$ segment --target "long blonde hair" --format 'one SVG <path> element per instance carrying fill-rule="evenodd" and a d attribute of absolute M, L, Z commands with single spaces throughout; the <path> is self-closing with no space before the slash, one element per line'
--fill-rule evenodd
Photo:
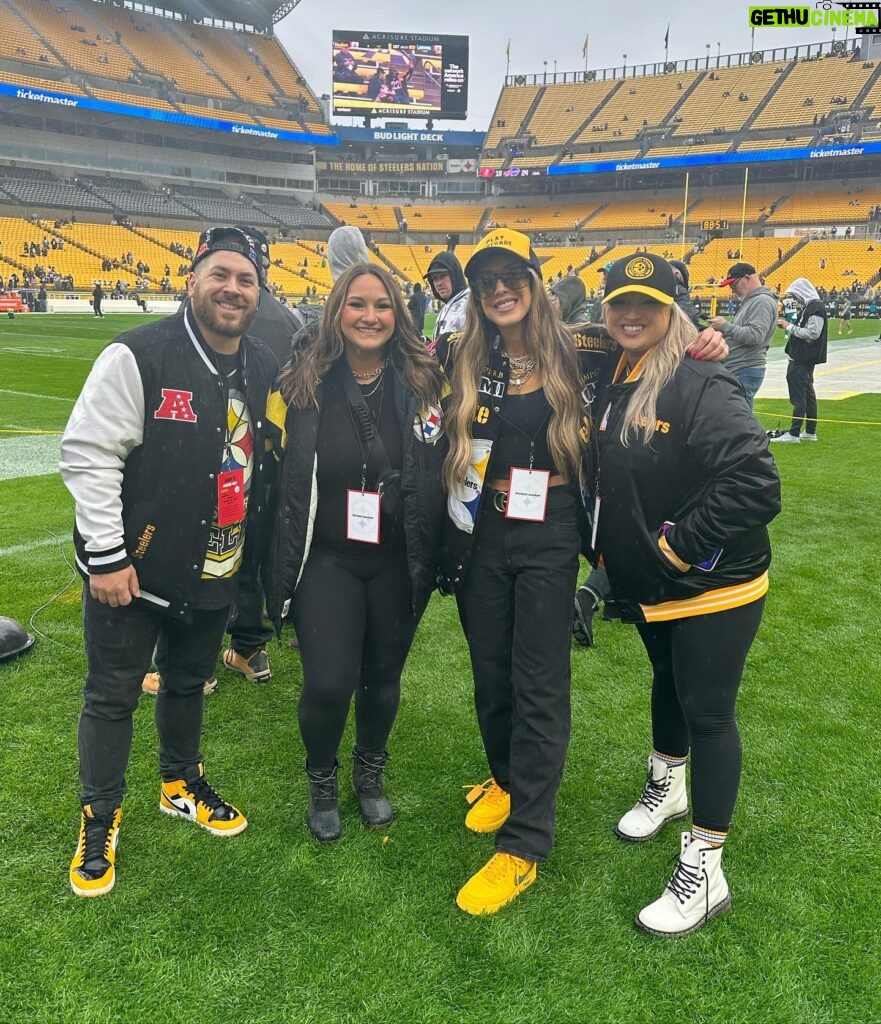
<path fill-rule="evenodd" d="M 579 373 L 577 355 L 572 337 L 561 323 L 537 275 L 530 269 L 531 306 L 526 316 L 526 346 L 541 373 L 544 390 L 552 411 L 548 426 L 548 445 L 558 472 L 572 480 L 579 479 L 581 467 L 581 418 Z M 478 298 L 471 291 L 462 336 L 457 342 L 450 382 L 452 394 L 445 418 L 450 447 L 443 471 L 445 485 L 452 490 L 465 477 L 472 453 L 472 425 L 478 405 L 478 384 L 482 372 L 489 361 L 491 346 L 497 333 L 496 326 L 483 314 Z"/>
<path fill-rule="evenodd" d="M 359 263 L 349 267 L 338 278 L 329 296 L 317 331 L 298 348 L 278 377 L 279 388 L 286 403 L 302 409 L 316 403 L 316 387 L 331 365 L 344 354 L 345 341 L 341 328 L 341 317 L 351 283 L 363 274 L 372 274 L 382 282 L 390 298 L 395 318 L 395 330 L 385 349 L 407 384 L 420 398 L 423 410 L 439 403 L 442 377 L 438 365 L 413 327 L 412 319 L 390 274 L 383 268 L 373 264 Z"/>
<path fill-rule="evenodd" d="M 676 303 L 671 305 L 671 318 L 667 332 L 660 342 L 647 352 L 643 358 L 640 378 L 627 406 L 621 428 L 620 439 L 624 447 L 629 447 L 631 433 L 645 445 L 650 443 L 657 427 L 657 402 L 659 394 L 672 377 L 683 358 L 686 348 L 697 335 L 696 328 Z"/>

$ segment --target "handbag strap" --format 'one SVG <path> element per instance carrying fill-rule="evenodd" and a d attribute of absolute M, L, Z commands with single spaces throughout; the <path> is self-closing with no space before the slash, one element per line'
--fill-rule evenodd
<path fill-rule="evenodd" d="M 366 462 L 373 456 L 380 482 L 391 471 L 390 461 L 379 432 L 378 425 L 374 420 L 365 398 L 347 365 L 340 366 L 344 380 L 344 387 L 353 422 L 360 441 L 367 451 Z"/>

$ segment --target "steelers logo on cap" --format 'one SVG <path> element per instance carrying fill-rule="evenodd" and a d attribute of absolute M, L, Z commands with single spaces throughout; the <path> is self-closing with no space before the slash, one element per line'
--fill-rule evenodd
<path fill-rule="evenodd" d="M 624 272 L 627 278 L 634 280 L 643 280 L 652 276 L 654 269 L 652 262 L 644 257 L 640 256 L 629 261 L 626 266 Z"/>

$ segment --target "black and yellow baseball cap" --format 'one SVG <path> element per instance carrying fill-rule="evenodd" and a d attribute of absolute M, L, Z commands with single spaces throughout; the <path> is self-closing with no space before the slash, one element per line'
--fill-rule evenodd
<path fill-rule="evenodd" d="M 541 279 L 540 261 L 531 246 L 531 240 L 528 235 L 508 228 L 497 228 L 488 233 L 474 249 L 464 268 L 465 277 L 470 280 L 478 273 L 481 264 L 485 258 L 497 252 L 507 253 L 520 258 L 537 272 Z"/>
<path fill-rule="evenodd" d="M 676 281 L 671 267 L 665 259 L 650 253 L 638 253 L 621 259 L 615 262 L 608 271 L 603 299 L 604 304 L 621 295 L 634 292 L 646 295 L 665 305 L 671 305 L 675 300 Z"/>

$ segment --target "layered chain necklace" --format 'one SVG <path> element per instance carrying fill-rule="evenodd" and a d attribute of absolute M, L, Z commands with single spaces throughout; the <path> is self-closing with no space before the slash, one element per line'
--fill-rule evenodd
<path fill-rule="evenodd" d="M 535 370 L 536 362 L 535 357 L 527 354 L 520 357 L 512 357 L 506 353 L 504 353 L 509 362 L 510 370 L 510 384 L 519 392 Z"/>
<path fill-rule="evenodd" d="M 353 376 L 360 386 L 367 386 L 371 383 L 374 383 L 374 387 L 368 392 L 363 392 L 365 397 L 370 397 L 378 388 L 382 381 L 384 372 L 387 366 L 388 360 L 386 357 L 376 369 L 361 373 L 356 372 L 352 370 Z"/>

